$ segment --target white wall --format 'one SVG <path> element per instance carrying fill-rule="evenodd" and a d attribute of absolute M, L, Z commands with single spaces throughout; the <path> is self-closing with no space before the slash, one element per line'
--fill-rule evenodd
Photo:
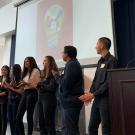
<path fill-rule="evenodd" d="M 10 61 L 10 56 L 11 42 L 11 36 L 7 36 L 6 38 L 5 45 L 4 46 L 0 46 L 0 68 L 4 65 L 9 65 Z"/>
<path fill-rule="evenodd" d="M 13 3 L 10 4 L 5 6 L 1 8 L 0 9 L 0 35 L 5 34 L 11 32 L 15 30 L 16 18 L 16 9 L 13 5 Z"/>
<path fill-rule="evenodd" d="M 11 3 L 1 8 L 0 9 L 0 36 L 4 36 L 6 40 L 5 39 L 5 44 L 4 46 L 0 46 L 0 68 L 4 65 L 9 65 L 10 61 L 10 54 L 11 46 L 11 42 L 12 32 L 13 34 L 15 30 L 16 20 L 16 8 L 14 7 L 14 3 L 15 2 Z"/>

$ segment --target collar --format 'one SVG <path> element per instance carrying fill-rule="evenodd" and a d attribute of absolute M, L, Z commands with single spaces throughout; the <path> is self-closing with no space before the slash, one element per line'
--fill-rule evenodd
<path fill-rule="evenodd" d="M 108 52 L 105 57 L 101 57 L 101 59 L 99 60 L 103 61 L 107 61 L 111 55 L 110 52 Z"/>
<path fill-rule="evenodd" d="M 78 60 L 76 59 L 73 59 L 69 60 L 66 64 L 66 65 L 71 62 L 74 61 Z"/>

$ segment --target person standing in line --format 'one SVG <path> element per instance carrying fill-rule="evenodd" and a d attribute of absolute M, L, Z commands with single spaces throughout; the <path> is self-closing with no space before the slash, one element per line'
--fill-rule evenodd
<path fill-rule="evenodd" d="M 0 135 L 6 135 L 7 123 L 7 111 L 8 95 L 8 91 L 4 86 L 6 82 L 9 83 L 10 83 L 10 68 L 6 65 L 5 65 L 1 68 L 1 72 L 2 76 L 0 76 Z"/>
<path fill-rule="evenodd" d="M 63 55 L 63 59 L 66 63 L 65 69 L 64 70 L 64 74 L 60 76 L 58 74 L 55 70 L 52 70 L 53 75 L 54 75 L 56 80 L 60 83 L 60 99 L 62 110 L 62 135 L 80 135 L 78 123 L 79 123 L 79 120 L 80 112 L 83 106 L 83 103 L 77 98 L 80 96 L 84 93 L 84 89 L 83 84 L 84 84 L 82 68 L 79 62 L 76 57 L 77 57 L 77 50 L 75 47 L 71 46 L 65 46 L 64 49 Z"/>
<path fill-rule="evenodd" d="M 106 37 L 103 37 L 98 40 L 96 48 L 98 54 L 102 55 L 101 56 L 100 60 L 98 62 L 97 68 L 93 82 L 89 92 L 87 92 L 83 95 L 79 97 L 79 99 L 87 104 L 91 102 L 92 99 L 94 99 L 91 111 L 90 121 L 89 126 L 89 135 L 98 135 L 98 129 L 101 122 L 102 128 L 102 134 L 105 135 L 111 135 L 110 123 L 109 106 L 109 90 L 107 75 L 107 70 L 117 68 L 117 59 L 113 56 L 111 55 L 109 51 L 111 46 L 111 41 L 110 39 Z"/>
<path fill-rule="evenodd" d="M 54 59 L 52 56 L 46 56 L 44 60 L 44 70 L 42 72 L 42 80 L 38 83 L 38 87 L 37 85 L 39 95 L 38 98 L 39 117 L 40 135 L 56 135 L 55 122 L 55 115 L 57 103 L 56 96 L 56 92 L 58 88 L 58 85 L 53 75 L 52 74 L 52 70 L 54 70 L 58 72 L 58 68 Z"/>
<path fill-rule="evenodd" d="M 22 74 L 21 66 L 19 64 L 15 64 L 12 68 L 11 73 L 12 71 L 11 83 L 9 84 L 10 83 L 5 83 L 5 87 L 7 88 L 9 92 L 7 93 L 9 93 L 8 96 L 8 117 L 10 125 L 11 135 L 18 135 L 18 133 L 17 133 L 15 125 L 17 112 L 21 97 L 21 93 L 20 92 L 16 90 L 15 92 L 14 89 L 18 88 L 20 87 L 18 87 L 21 80 L 21 72 Z"/>
<path fill-rule="evenodd" d="M 19 135 L 25 135 L 24 127 L 23 122 L 23 117 L 26 111 L 27 111 L 27 115 L 28 133 L 26 134 L 31 135 L 32 135 L 33 131 L 33 115 L 34 111 L 38 96 L 37 89 L 36 90 L 37 85 L 41 78 L 40 73 L 40 71 L 34 58 L 32 57 L 26 57 L 24 61 L 24 66 L 22 74 L 22 79 L 20 83 L 20 85 L 21 89 L 17 91 L 21 91 L 23 90 L 22 96 L 18 109 L 16 119 L 16 128 Z"/>

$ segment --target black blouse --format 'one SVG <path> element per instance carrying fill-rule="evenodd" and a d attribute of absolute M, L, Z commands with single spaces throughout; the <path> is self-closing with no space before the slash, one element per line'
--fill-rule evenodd
<path fill-rule="evenodd" d="M 58 85 L 54 77 L 52 76 L 49 77 L 39 82 L 37 87 L 38 89 L 39 97 L 46 97 L 46 98 L 51 96 L 55 96 L 55 94 L 58 88 Z"/>

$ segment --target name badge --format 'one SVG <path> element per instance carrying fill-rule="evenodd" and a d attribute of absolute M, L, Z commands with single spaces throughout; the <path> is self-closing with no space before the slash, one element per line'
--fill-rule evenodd
<path fill-rule="evenodd" d="M 99 68 L 104 68 L 105 66 L 105 64 L 101 64 L 101 67 Z"/>

